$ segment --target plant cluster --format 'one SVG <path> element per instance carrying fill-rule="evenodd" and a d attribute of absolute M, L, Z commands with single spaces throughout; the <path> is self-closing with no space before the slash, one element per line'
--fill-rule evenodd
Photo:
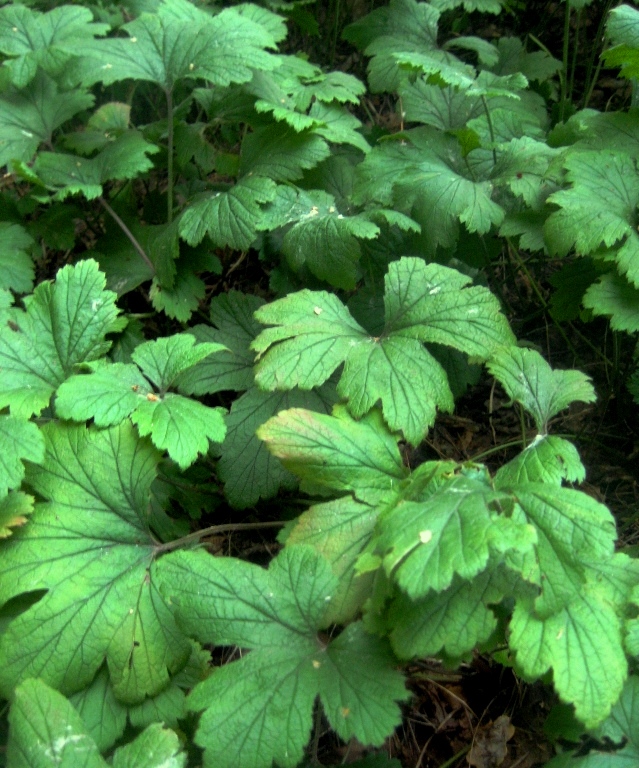
<path fill-rule="evenodd" d="M 227 9 L 181 0 L 150 0 L 123 7 L 62 5 L 43 11 L 13 2 L 0 8 L 0 165 L 6 166 L 0 197 L 0 691 L 10 703 L 7 766 L 185 766 L 295 768 L 324 719 L 339 738 L 378 748 L 400 723 L 407 696 L 402 664 L 427 655 L 454 666 L 480 649 L 527 679 L 549 681 L 573 717 L 572 730 L 617 745 L 614 751 L 559 755 L 551 765 L 590 768 L 626 764 L 639 758 L 638 677 L 632 674 L 639 649 L 639 561 L 615 549 L 616 523 L 608 508 L 577 488 L 586 471 L 573 441 L 553 432 L 553 420 L 574 402 L 591 403 L 597 396 L 589 377 L 577 370 L 553 370 L 536 349 L 517 343 L 497 293 L 485 283 L 494 248 L 565 257 L 550 309 L 555 321 L 604 316 L 615 331 L 639 332 L 639 118 L 634 110 L 610 112 L 571 107 L 568 65 L 512 36 L 495 41 L 448 31 L 455 14 L 502 12 L 502 0 L 394 0 L 347 26 L 344 35 L 368 60 L 368 83 L 278 50 L 286 36 L 286 16 L 248 2 Z M 485 370 L 535 427 L 518 454 L 492 474 L 482 462 L 428 461 L 409 468 L 402 448 L 422 444 L 439 412 L 448 412 Z M 634 84 L 639 76 L 639 11 L 623 4 L 605 16 L 605 62 Z M 212 534 L 280 526 L 278 553 L 264 565 L 212 553 L 201 543 Z M 396 129 L 374 132 L 356 117 L 369 94 L 387 94 L 399 107 Z M 270 275 L 268 289 L 224 290 L 226 277 L 248 260 Z M 308 500 L 275 522 L 262 502 L 298 487 Z M 586 3 L 566 3 L 567 18 Z M 628 384 L 639 400 L 639 374 Z M 294 17 L 292 2 L 275 8 Z M 252 510 L 241 524 L 233 510 Z"/>

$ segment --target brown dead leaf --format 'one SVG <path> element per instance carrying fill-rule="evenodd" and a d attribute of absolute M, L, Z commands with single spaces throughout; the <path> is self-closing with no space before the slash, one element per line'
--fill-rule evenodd
<path fill-rule="evenodd" d="M 507 743 L 514 735 L 515 729 L 512 725 L 508 716 L 502 715 L 493 722 L 479 728 L 477 732 L 471 749 L 467 756 L 467 763 L 475 768 L 495 768 L 503 762 L 507 754 Z"/>

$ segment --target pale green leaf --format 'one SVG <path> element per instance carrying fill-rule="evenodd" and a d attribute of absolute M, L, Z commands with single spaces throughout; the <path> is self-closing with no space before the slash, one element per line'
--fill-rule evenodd
<path fill-rule="evenodd" d="M 533 417 L 539 433 L 544 436 L 547 432 L 549 421 L 573 402 L 578 401 L 589 403 L 597 398 L 589 377 L 577 370 L 554 370 L 536 350 L 512 346 L 498 350 L 487 364 L 488 369 L 500 382 L 511 399 L 520 403 Z"/>
<path fill-rule="evenodd" d="M 441 11 L 449 10 L 463 6 L 464 10 L 469 13 L 475 11 L 482 13 L 486 13 L 499 14 L 504 4 L 504 0 L 432 0 L 432 4 Z"/>
<path fill-rule="evenodd" d="M 608 17 L 606 31 L 608 37 L 614 46 L 604 52 L 603 56 L 608 66 L 622 66 L 621 75 L 630 78 L 636 78 L 639 71 L 639 14 L 636 9 L 624 4 L 611 10 Z"/>
<path fill-rule="evenodd" d="M 396 439 L 385 430 L 378 411 L 359 421 L 355 421 L 342 409 L 337 409 L 334 417 L 296 408 L 280 413 L 258 429 L 258 437 L 266 442 L 270 451 L 281 460 L 285 467 L 303 479 L 337 490 L 352 491 L 357 499 L 374 504 L 387 496 L 406 475 Z"/>
<path fill-rule="evenodd" d="M 163 728 L 162 723 L 154 723 L 145 730 L 132 742 L 117 749 L 113 757 L 112 768 L 185 768 L 187 755 L 182 750 L 182 744 L 176 733 L 169 729 Z"/>
<path fill-rule="evenodd" d="M 260 176 L 250 175 L 240 180 L 227 191 L 208 194 L 185 209 L 180 220 L 180 234 L 190 245 L 196 245 L 208 234 L 215 245 L 219 247 L 229 246 L 241 250 L 247 250 L 255 238 L 261 221 L 262 204 L 269 202 L 275 197 L 276 185 L 274 180 Z"/>
<path fill-rule="evenodd" d="M 348 399 L 351 412 L 358 417 L 363 415 L 381 399 L 383 414 L 392 430 L 402 430 L 410 442 L 418 444 L 434 419 L 436 407 L 452 410 L 452 396 L 442 367 L 420 342 L 437 342 L 484 359 L 502 343 L 511 343 L 512 335 L 495 297 L 483 287 L 468 287 L 469 279 L 454 270 L 414 258 L 405 258 L 391 264 L 385 280 L 385 327 L 379 337 L 368 336 L 334 295 L 306 290 L 267 305 L 257 311 L 256 316 L 263 323 L 277 326 L 263 331 L 253 344 L 260 356 L 256 369 L 256 382 L 265 389 L 310 388 L 324 382 L 343 361 L 345 365 L 337 393 Z"/>
<path fill-rule="evenodd" d="M 71 376 L 57 390 L 55 402 L 56 414 L 62 418 L 81 422 L 93 419 L 96 425 L 100 427 L 110 426 L 119 424 L 136 409 L 143 398 L 154 391 L 135 365 L 116 363 L 107 367 L 100 367 L 95 373 Z"/>
<path fill-rule="evenodd" d="M 421 127 L 404 133 L 402 142 L 386 142 L 375 147 L 358 167 L 355 202 L 375 201 L 383 205 L 396 207 L 420 224 L 425 248 L 433 252 L 438 245 L 450 248 L 456 241 L 460 222 L 471 232 L 486 233 L 494 226 L 498 226 L 504 218 L 504 209 L 492 199 L 493 185 L 487 178 L 474 175 L 463 155 L 456 137 L 444 134 L 430 127 Z"/>
<path fill-rule="evenodd" d="M 261 498 L 269 498 L 275 495 L 280 487 L 287 488 L 295 487 L 297 481 L 260 439 L 256 433 L 257 429 L 273 416 L 290 408 L 304 408 L 326 414 L 335 400 L 334 390 L 329 386 L 325 386 L 316 391 L 301 391 L 296 389 L 285 392 L 265 392 L 253 387 L 233 402 L 230 412 L 226 420 L 227 434 L 221 449 L 221 456 L 218 463 L 219 478 L 224 482 L 225 495 L 233 507 L 242 508 L 253 506 Z"/>
<path fill-rule="evenodd" d="M 607 717 L 621 693 L 627 674 L 627 662 L 623 649 L 620 622 L 612 606 L 592 589 L 584 595 L 575 595 L 563 609 L 544 620 L 539 618 L 524 604 L 517 604 L 510 625 L 510 647 L 515 651 L 518 664 L 526 675 L 537 678 L 552 668 L 554 686 L 562 701 L 574 704 L 576 716 L 589 727 L 594 727 Z"/>
<path fill-rule="evenodd" d="M 29 515 L 33 512 L 34 498 L 20 491 L 11 491 L 4 498 L 0 499 L 0 539 L 6 538 L 12 534 L 12 529 L 24 525 L 27 521 Z"/>
<path fill-rule="evenodd" d="M 14 223 L 0 222 L 0 288 L 12 290 L 17 293 L 28 293 L 33 289 L 34 269 L 31 252 L 35 243 L 33 239 L 22 226 Z"/>
<path fill-rule="evenodd" d="M 553 193 L 548 199 L 561 208 L 548 218 L 545 227 L 546 241 L 551 252 L 565 256 L 573 246 L 578 254 L 589 254 L 604 246 L 621 245 L 615 254 L 619 270 L 630 282 L 639 288 L 639 238 L 634 221 L 634 213 L 639 201 L 639 177 L 633 160 L 625 154 L 608 151 L 593 151 L 576 151 L 568 155 L 565 162 L 568 181 L 572 183 L 572 188 Z"/>
<path fill-rule="evenodd" d="M 24 467 L 22 461 L 27 460 L 38 464 L 44 459 L 44 441 L 41 433 L 36 424 L 11 415 L 0 415 L 0 499 L 6 495 L 9 489 L 18 487 L 24 476 Z"/>
<path fill-rule="evenodd" d="M 348 355 L 355 343 L 369 343 L 369 337 L 335 295 L 324 292 L 313 292 L 306 289 L 261 307 L 255 313 L 256 319 L 264 324 L 275 326 L 262 331 L 251 346 L 257 351 L 260 359 L 256 369 L 256 383 L 266 389 L 288 389 L 298 385 L 304 389 L 310 389 L 325 382 Z"/>
<path fill-rule="evenodd" d="M 107 768 L 107 763 L 102 758 L 95 743 L 88 734 L 80 716 L 64 696 L 40 680 L 28 679 L 16 689 L 15 698 L 9 716 L 10 730 L 7 748 L 7 762 L 14 768 Z"/>
<path fill-rule="evenodd" d="M 199 402 L 176 394 L 166 393 L 160 398 L 154 395 L 143 399 L 131 416 L 132 421 L 137 425 L 139 433 L 143 436 L 150 435 L 152 441 L 160 450 L 166 450 L 171 458 L 184 470 L 194 462 L 200 453 L 205 454 L 209 447 L 209 440 L 220 443 L 224 440 L 226 429 L 222 408 L 211 408 Z"/>
<path fill-rule="evenodd" d="M 354 572 L 354 566 L 359 556 L 370 540 L 378 515 L 377 508 L 360 502 L 348 495 L 322 504 L 313 505 L 299 517 L 287 538 L 287 545 L 302 544 L 314 547 L 331 565 L 334 574 L 340 579 L 328 609 L 327 620 L 335 624 L 343 624 L 353 619 L 370 593 L 370 580 Z"/>
<path fill-rule="evenodd" d="M 585 468 L 582 463 L 578 451 L 574 445 L 563 438 L 552 435 L 543 435 L 539 434 L 530 444 L 513 459 L 500 467 L 495 476 L 495 485 L 500 488 L 513 488 L 520 483 L 537 482 L 561 485 L 563 480 L 580 483 L 585 479 Z"/>
<path fill-rule="evenodd" d="M 611 326 L 614 330 L 632 333 L 639 330 L 639 288 L 632 285 L 620 275 L 611 272 L 603 275 L 599 280 L 591 285 L 583 296 L 583 305 L 592 310 L 595 315 L 609 316 Z"/>
<path fill-rule="evenodd" d="M 510 501 L 505 494 L 494 491 L 484 478 L 476 478 L 460 475 L 441 485 L 425 502 L 403 501 L 385 512 L 379 519 L 372 547 L 381 556 L 385 570 L 412 599 L 423 597 L 430 590 L 440 592 L 450 586 L 455 575 L 467 580 L 473 578 L 486 569 L 491 551 L 510 549 L 530 549 L 533 538 L 530 526 L 512 523 L 516 530 L 509 530 L 510 519 L 497 514 L 495 510 L 508 505 Z"/>
<path fill-rule="evenodd" d="M 0 167 L 9 164 L 13 160 L 29 162 L 41 143 L 51 144 L 53 132 L 77 113 L 92 106 L 95 97 L 81 89 L 60 93 L 54 81 L 43 73 L 39 73 L 25 88 L 7 90 L 0 98 Z"/>
<path fill-rule="evenodd" d="M 25 302 L 27 311 L 14 318 L 16 330 L 7 326 L 0 328 L 0 363 L 3 373 L 0 383 L 0 407 L 10 406 L 13 414 L 28 416 L 39 413 L 48 404 L 51 394 L 73 371 L 77 364 L 97 359 L 108 351 L 110 344 L 105 338 L 106 334 L 118 330 L 122 327 L 115 304 L 115 294 L 104 290 L 105 279 L 93 260 L 85 260 L 74 266 L 66 266 L 58 272 L 55 282 L 42 282 Z"/>
<path fill-rule="evenodd" d="M 537 540 L 534 551 L 539 575 L 534 577 L 535 583 L 541 583 L 541 593 L 534 604 L 539 616 L 547 616 L 558 611 L 580 596 L 587 579 L 590 567 L 608 560 L 612 557 L 616 535 L 614 520 L 606 507 L 588 495 L 575 490 L 537 483 L 520 483 L 516 489 L 516 498 L 527 519 L 536 528 Z"/>
<path fill-rule="evenodd" d="M 185 665 L 191 646 L 176 626 L 170 610 L 158 592 L 154 572 L 155 541 L 146 524 L 150 490 L 159 456 L 149 443 L 141 441 L 128 423 L 106 431 L 55 423 L 44 426 L 46 453 L 43 466 L 30 466 L 27 482 L 47 503 L 38 504 L 28 524 L 3 543 L 0 584 L 0 604 L 25 592 L 46 590 L 44 597 L 13 619 L 0 638 L 0 687 L 5 695 L 21 680 L 35 675 L 68 695 L 88 686 L 106 659 L 117 698 L 133 704 L 166 688 L 170 675 Z"/>

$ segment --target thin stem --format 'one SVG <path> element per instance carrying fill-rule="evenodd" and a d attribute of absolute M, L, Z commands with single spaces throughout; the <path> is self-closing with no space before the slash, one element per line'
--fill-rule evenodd
<path fill-rule="evenodd" d="M 105 209 L 118 225 L 129 240 L 134 248 L 152 272 L 154 276 L 156 273 L 156 269 L 152 262 L 142 247 L 129 228 L 119 216 L 101 195 L 98 199 L 103 208 Z"/>
<path fill-rule="evenodd" d="M 564 30 L 563 51 L 562 72 L 561 83 L 561 96 L 560 113 L 559 118 L 560 122 L 564 122 L 565 106 L 567 98 L 568 78 L 569 39 L 570 31 L 570 13 L 571 7 L 569 2 L 565 2 L 565 9 Z"/>
<path fill-rule="evenodd" d="M 168 176 L 167 191 L 167 222 L 170 224 L 173 218 L 173 198 L 174 174 L 173 163 L 174 141 L 173 106 L 173 98 L 172 89 L 166 91 L 168 125 L 167 130 L 167 172 Z"/>
<path fill-rule="evenodd" d="M 582 11 L 578 8 L 577 15 L 577 19 L 574 44 L 573 49 L 573 55 L 571 65 L 570 81 L 568 93 L 568 98 L 573 101 L 575 76 L 577 61 L 579 42 L 579 36 L 581 28 Z"/>
<path fill-rule="evenodd" d="M 245 523 L 230 523 L 211 526 L 192 533 L 172 541 L 161 544 L 155 547 L 155 554 L 158 555 L 162 553 L 174 550 L 192 542 L 198 541 L 204 537 L 222 533 L 249 530 L 256 530 L 264 528 L 283 527 L 287 521 L 275 521 L 273 522 Z"/>
<path fill-rule="evenodd" d="M 494 127 L 492 122 L 492 118 L 490 112 L 487 101 L 483 94 L 481 98 L 487 118 L 487 122 L 491 139 L 493 145 L 492 152 L 494 164 L 495 166 L 497 163 L 497 158 L 495 146 L 495 138 Z"/>
<path fill-rule="evenodd" d="M 512 244 L 509 238 L 506 238 L 508 245 L 508 251 L 511 256 L 517 263 L 519 267 L 526 275 L 534 292 L 545 310 L 547 310 L 548 305 L 540 290 L 536 280 L 527 268 L 525 263 L 517 251 Z M 552 313 L 548 313 L 553 322 L 576 360 L 580 360 L 580 357 L 558 321 L 553 318 Z"/>
<path fill-rule="evenodd" d="M 599 22 L 588 61 L 584 81 L 586 85 L 585 90 L 585 95 L 583 107 L 587 108 L 590 99 L 598 78 L 602 63 L 600 58 L 597 65 L 594 76 L 591 78 L 594 63 L 600 43 L 603 38 L 604 29 L 608 14 L 612 4 L 612 0 L 607 0 Z"/>

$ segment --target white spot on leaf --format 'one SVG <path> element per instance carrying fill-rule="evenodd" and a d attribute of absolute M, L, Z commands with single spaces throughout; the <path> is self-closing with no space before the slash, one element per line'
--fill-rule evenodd
<path fill-rule="evenodd" d="M 312 663 L 312 664 L 315 669 L 319 669 L 321 666 L 321 662 L 317 660 L 313 660 Z"/>
<path fill-rule="evenodd" d="M 431 530 L 425 530 L 420 532 L 419 536 L 421 543 L 425 544 L 430 542 L 432 539 L 433 535 Z"/>
<path fill-rule="evenodd" d="M 441 290 L 441 286 L 436 286 L 429 291 L 429 295 L 434 295 L 438 294 Z"/>
<path fill-rule="evenodd" d="M 320 315 L 323 311 L 323 310 L 321 307 L 317 306 L 315 306 L 313 311 L 316 315 Z"/>

